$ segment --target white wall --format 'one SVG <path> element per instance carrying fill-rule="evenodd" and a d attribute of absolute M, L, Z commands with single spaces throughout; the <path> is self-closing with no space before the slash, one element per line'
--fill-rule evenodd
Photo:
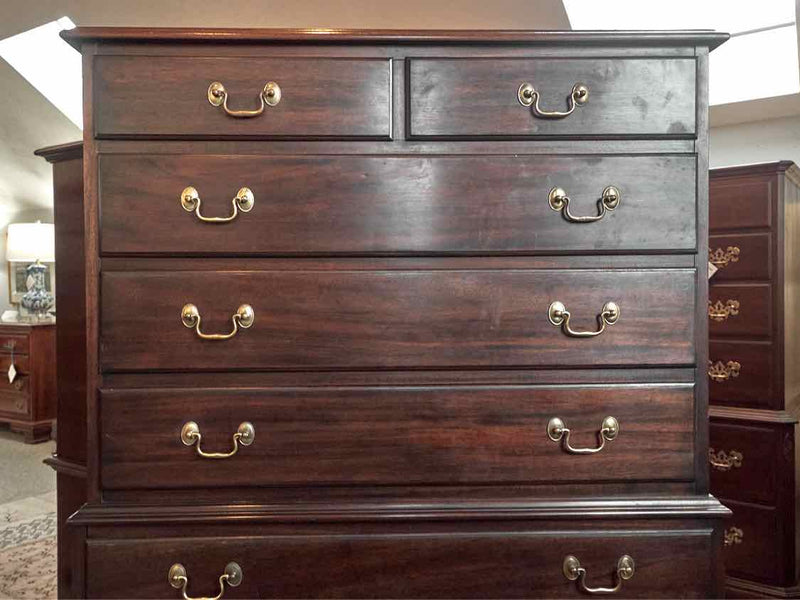
<path fill-rule="evenodd" d="M 710 131 L 710 167 L 718 167 L 781 160 L 792 160 L 800 166 L 800 116 L 794 116 L 721 127 L 712 127 Z"/>

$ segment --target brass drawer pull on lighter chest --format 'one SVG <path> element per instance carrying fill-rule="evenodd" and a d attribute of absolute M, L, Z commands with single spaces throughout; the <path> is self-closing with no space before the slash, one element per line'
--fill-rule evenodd
<path fill-rule="evenodd" d="M 548 318 L 553 325 L 561 327 L 562 331 L 568 336 L 573 337 L 594 337 L 603 333 L 606 329 L 607 325 L 613 325 L 618 321 L 620 313 L 620 308 L 616 303 L 609 301 L 604 304 L 601 312 L 597 317 L 599 328 L 597 331 L 576 331 L 570 328 L 570 320 L 571 314 L 562 302 L 558 301 L 554 301 L 549 307 L 548 314 Z"/>
<path fill-rule="evenodd" d="M 595 222 L 603 218 L 607 211 L 612 211 L 619 205 L 620 199 L 620 193 L 617 187 L 611 186 L 607 186 L 603 191 L 601 197 L 598 201 L 599 212 L 597 216 L 574 216 L 569 211 L 569 205 L 570 199 L 563 188 L 553 187 L 550 191 L 548 197 L 548 202 L 551 209 L 558 212 L 561 212 L 568 221 L 576 223 L 588 223 Z"/>
<path fill-rule="evenodd" d="M 711 467 L 720 471 L 728 471 L 735 467 L 736 468 L 741 468 L 744 457 L 743 454 L 737 451 L 733 450 L 728 453 L 722 450 L 717 452 L 712 448 L 709 448 L 708 454 Z"/>
<path fill-rule="evenodd" d="M 234 220 L 238 215 L 239 211 L 246 213 L 252 210 L 255 201 L 253 191 L 246 187 L 240 188 L 234 198 L 232 199 L 233 211 L 231 215 L 226 217 L 209 217 L 203 216 L 200 212 L 201 199 L 198 192 L 194 187 L 188 186 L 181 193 L 181 206 L 188 212 L 194 212 L 198 219 L 207 223 L 226 223 Z"/>
<path fill-rule="evenodd" d="M 518 92 L 518 99 L 521 104 L 526 107 L 532 107 L 532 112 L 537 118 L 554 119 L 559 119 L 569 116 L 575 110 L 576 106 L 582 106 L 588 101 L 589 95 L 589 91 L 587 86 L 581 83 L 575 83 L 568 98 L 568 111 L 544 111 L 539 106 L 540 93 L 534 87 L 531 83 L 525 82 L 520 85 Z"/>
<path fill-rule="evenodd" d="M 724 382 L 731 378 L 739 377 L 741 365 L 738 361 L 727 361 L 727 364 L 720 361 L 713 363 L 709 360 L 708 367 L 708 376 L 714 381 L 718 383 Z"/>
<path fill-rule="evenodd" d="M 615 579 L 616 582 L 613 588 L 592 588 L 587 586 L 585 581 L 586 577 L 586 569 L 581 566 L 579 560 L 574 556 L 570 555 L 564 558 L 563 567 L 563 572 L 566 578 L 571 581 L 577 580 L 579 589 L 584 593 L 593 594 L 609 594 L 618 592 L 621 589 L 623 581 L 631 579 L 634 575 L 635 567 L 634 560 L 629 555 L 624 555 L 618 559 Z"/>
<path fill-rule="evenodd" d="M 561 418 L 557 417 L 550 419 L 547 428 L 547 434 L 550 439 L 555 442 L 562 442 L 562 447 L 567 453 L 574 454 L 592 454 L 600 452 L 605 446 L 606 441 L 613 441 L 618 435 L 620 429 L 618 421 L 613 417 L 609 416 L 604 419 L 598 432 L 599 446 L 595 448 L 575 448 L 570 445 L 570 431 Z"/>
<path fill-rule="evenodd" d="M 193 304 L 190 303 L 183 306 L 181 313 L 181 319 L 184 326 L 191 329 L 193 328 L 198 336 L 203 339 L 210 340 L 226 340 L 231 338 L 237 334 L 240 327 L 246 329 L 252 326 L 254 322 L 254 309 L 248 304 L 242 304 L 232 316 L 233 330 L 227 334 L 208 334 L 204 333 L 200 330 L 201 318 L 198 308 Z"/>
<path fill-rule="evenodd" d="M 709 262 L 719 269 L 723 268 L 729 264 L 729 263 L 738 262 L 740 253 L 740 248 L 733 246 L 728 246 L 727 249 L 718 248 L 713 251 L 709 249 Z"/>
<path fill-rule="evenodd" d="M 237 453 L 240 446 L 249 446 L 254 442 L 255 434 L 254 426 L 248 422 L 244 422 L 239 425 L 237 432 L 233 434 L 233 449 L 227 453 L 212 453 L 204 452 L 200 447 L 202 436 L 198 424 L 190 420 L 183 425 L 180 436 L 184 445 L 189 446 L 195 445 L 196 451 L 198 455 L 204 458 L 217 459 L 222 459 L 232 457 Z"/>
<path fill-rule="evenodd" d="M 188 578 L 186 570 L 182 564 L 178 563 L 173 564 L 169 570 L 168 575 L 168 580 L 171 586 L 182 591 L 182 595 L 185 600 L 218 600 L 223 597 L 225 589 L 225 584 L 231 587 L 236 587 L 240 585 L 243 579 L 243 573 L 241 568 L 237 563 L 231 562 L 225 568 L 224 572 L 219 578 L 220 591 L 216 596 L 199 598 L 188 596 L 186 590 L 188 583 Z"/>
<path fill-rule="evenodd" d="M 743 540 L 744 534 L 743 530 L 736 527 L 732 527 L 724 532 L 724 546 L 727 547 L 731 546 L 735 544 L 741 544 Z"/>
<path fill-rule="evenodd" d="M 711 320 L 718 322 L 722 322 L 726 320 L 731 316 L 737 316 L 739 313 L 740 304 L 738 300 L 729 299 L 724 304 L 720 299 L 713 303 L 709 299 L 708 304 L 708 315 Z"/>
<path fill-rule="evenodd" d="M 221 82 L 214 81 L 210 84 L 207 92 L 207 96 L 209 103 L 216 107 L 222 106 L 226 114 L 232 117 L 241 118 L 251 118 L 261 115 L 264 111 L 266 106 L 275 107 L 280 101 L 282 96 L 281 89 L 277 83 L 272 81 L 267 82 L 264 87 L 258 95 L 260 106 L 254 110 L 233 110 L 229 108 L 227 103 L 229 96 L 224 86 Z"/>

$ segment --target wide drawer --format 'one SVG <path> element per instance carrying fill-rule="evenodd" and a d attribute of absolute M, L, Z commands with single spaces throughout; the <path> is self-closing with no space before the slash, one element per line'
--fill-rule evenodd
<path fill-rule="evenodd" d="M 643 135 L 693 136 L 696 130 L 695 105 L 696 62 L 694 58 L 613 59 L 599 58 L 575 59 L 517 59 L 409 59 L 409 136 L 417 138 L 452 137 L 620 136 Z M 566 111 L 573 105 L 572 113 L 562 118 L 537 117 L 533 106 L 524 106 L 519 99 L 520 85 L 530 83 L 536 91 L 541 111 Z M 585 85 L 588 93 L 584 104 L 573 103 L 575 85 Z"/>
<path fill-rule="evenodd" d="M 694 339 L 695 270 L 689 269 L 604 271 L 585 270 L 294 271 L 106 272 L 101 276 L 101 363 L 104 370 L 338 369 L 343 368 L 413 368 L 549 366 L 691 365 L 695 362 Z M 228 340 L 202 339 L 198 332 L 225 335 L 233 332 L 232 317 L 244 302 L 251 306 L 255 320 L 249 329 L 241 328 Z M 552 323 L 548 314 L 557 301 L 572 315 L 559 326 Z M 604 332 L 592 338 L 575 338 L 564 333 L 567 326 L 573 331 Z M 188 302 L 195 306 L 200 319 L 181 319 Z M 616 302 L 618 319 L 613 323 L 613 307 Z"/>
<path fill-rule="evenodd" d="M 97 137 L 189 137 L 312 138 L 391 138 L 391 64 L 388 59 L 374 58 L 343 59 L 331 58 L 299 58 L 149 56 L 98 56 L 94 58 L 93 83 L 94 130 Z M 213 82 L 222 83 L 227 94 L 225 100 L 230 111 L 254 110 L 264 105 L 262 114 L 248 118 L 239 118 L 226 113 L 223 105 L 215 106 L 209 100 L 209 87 Z M 280 101 L 273 106 L 262 102 L 262 93 L 269 82 L 277 83 L 280 90 Z"/>
<path fill-rule="evenodd" d="M 777 501 L 776 494 L 776 469 L 779 462 L 779 455 L 782 438 L 775 429 L 757 423 L 735 424 L 728 422 L 717 422 L 712 419 L 710 426 L 709 456 L 710 464 L 711 492 L 716 496 L 745 502 L 775 505 Z"/>
<path fill-rule="evenodd" d="M 653 479 L 687 481 L 693 479 L 693 385 L 678 386 L 558 387 L 457 387 L 241 389 L 229 390 L 113 390 L 101 392 L 102 478 L 104 488 L 241 487 L 271 485 L 398 485 L 641 481 Z M 196 423 L 201 436 L 200 451 L 230 453 L 235 445 L 231 440 L 241 423 L 251 423 L 256 435 L 226 460 L 198 456 L 198 444 L 185 445 L 180 432 L 187 421 Z M 558 435 L 549 431 L 554 417 L 571 431 Z M 614 431 L 601 432 L 608 416 L 616 420 Z M 602 449 L 593 454 L 573 454 L 571 449 Z"/>
<path fill-rule="evenodd" d="M 776 189 L 777 179 L 774 175 L 767 175 L 757 178 L 752 176 L 728 178 L 713 178 L 709 190 L 709 227 L 711 231 L 730 229 L 747 229 L 770 226 L 772 222 L 773 202 L 773 195 Z"/>
<path fill-rule="evenodd" d="M 18 375 L 11 384 L 4 373 L 0 374 L 3 378 L 0 382 L 0 412 L 25 415 L 30 413 L 30 393 L 29 389 L 30 383 L 28 376 Z"/>
<path fill-rule="evenodd" d="M 98 164 L 102 214 L 101 249 L 103 253 L 281 254 L 364 253 L 506 253 L 587 251 L 693 251 L 696 246 L 696 158 L 687 156 L 591 157 L 525 156 L 450 157 L 310 156 L 305 157 L 165 155 L 101 155 Z M 232 199 L 243 186 L 251 190 L 254 200 L 251 210 L 223 223 L 205 223 L 197 216 L 226 217 L 233 215 Z M 603 216 L 591 224 L 569 222 L 564 212 L 552 209 L 548 198 L 552 188 L 561 187 L 570 199 L 567 208 L 571 216 Z M 184 209 L 181 202 L 184 188 L 194 187 L 201 203 L 194 213 Z M 608 185 L 618 189 L 618 199 L 607 211 L 600 198 Z"/>
<path fill-rule="evenodd" d="M 229 563 L 235 562 L 242 574 L 237 588 L 224 584 L 224 598 L 481 598 L 584 597 L 578 582 L 569 580 L 564 573 L 564 559 L 573 555 L 586 570 L 585 585 L 611 587 L 618 581 L 617 569 L 621 558 L 628 556 L 634 567 L 633 576 L 620 582 L 622 597 L 714 597 L 717 592 L 711 529 L 667 529 L 605 530 L 603 522 L 541 530 L 533 524 L 518 523 L 513 531 L 504 527 L 471 529 L 470 525 L 405 526 L 393 533 L 376 533 L 316 531 L 278 535 L 243 535 L 239 537 L 162 537 L 157 529 L 151 529 L 151 537 L 140 539 L 87 539 L 87 590 L 89 598 L 181 598 L 181 590 L 171 586 L 168 575 L 174 564 L 182 565 L 187 581 L 185 593 L 191 596 L 212 596 L 220 592 L 220 578 Z"/>
<path fill-rule="evenodd" d="M 767 337 L 772 334 L 774 314 L 771 283 L 764 284 L 718 284 L 710 287 L 708 311 L 709 323 L 709 334 L 712 338 L 719 336 L 758 336 Z"/>
<path fill-rule="evenodd" d="M 11 353 L 4 354 L 0 352 L 0 383 L 7 382 L 7 374 L 10 366 L 13 363 L 18 374 L 19 373 L 29 373 L 29 356 L 25 354 L 17 354 L 16 351 L 13 355 L 13 361 Z"/>
<path fill-rule="evenodd" d="M 774 346 L 767 342 L 753 342 L 737 341 L 727 342 L 715 340 L 709 343 L 709 370 L 716 376 L 709 379 L 709 397 L 711 402 L 715 404 L 761 408 L 781 409 L 783 406 L 775 386 L 775 355 Z"/>
<path fill-rule="evenodd" d="M 788 534 L 789 524 L 783 524 L 779 511 L 775 508 L 755 506 L 725 499 L 721 499 L 724 504 L 733 511 L 733 515 L 725 524 L 725 543 L 723 556 L 727 575 L 749 579 L 755 579 L 766 583 L 790 585 L 794 580 L 794 565 L 786 565 L 784 550 L 786 542 L 794 544 L 794 538 Z"/>
<path fill-rule="evenodd" d="M 21 354 L 27 354 L 29 351 L 29 336 L 22 334 L 18 335 L 6 333 L 0 333 L 0 354 L 6 354 L 10 355 L 13 351 L 14 355 Z"/>
<path fill-rule="evenodd" d="M 753 234 L 718 235 L 709 235 L 709 259 L 718 269 L 710 281 L 712 288 L 717 282 L 735 280 L 767 280 L 771 279 L 772 251 L 771 233 L 755 233 Z"/>

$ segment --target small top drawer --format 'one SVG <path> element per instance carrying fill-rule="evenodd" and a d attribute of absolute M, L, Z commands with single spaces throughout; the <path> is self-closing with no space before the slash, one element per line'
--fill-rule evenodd
<path fill-rule="evenodd" d="M 390 64 L 389 59 L 277 58 L 241 57 L 98 56 L 94 63 L 94 128 L 97 137 L 187 137 L 314 138 L 389 138 L 391 133 Z M 215 82 L 223 86 L 224 94 L 217 85 L 215 96 L 211 87 Z"/>
<path fill-rule="evenodd" d="M 452 137 L 623 136 L 693 136 L 696 130 L 695 109 L 695 60 L 691 58 L 661 59 L 411 59 L 409 67 L 410 104 L 409 109 L 410 138 Z"/>

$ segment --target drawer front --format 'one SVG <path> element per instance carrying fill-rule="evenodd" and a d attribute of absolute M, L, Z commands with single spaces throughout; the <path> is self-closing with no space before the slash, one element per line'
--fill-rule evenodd
<path fill-rule="evenodd" d="M 775 429 L 755 423 L 735 424 L 728 422 L 716 422 L 712 419 L 710 426 L 710 460 L 711 492 L 716 496 L 745 502 L 775 505 L 777 501 L 776 474 L 775 470 L 780 461 L 779 452 L 781 437 Z"/>
<path fill-rule="evenodd" d="M 770 284 L 718 284 L 710 287 L 708 312 L 709 322 L 709 334 L 712 338 L 719 336 L 736 336 L 740 335 L 769 337 L 772 333 L 773 327 L 773 309 L 772 288 Z"/>
<path fill-rule="evenodd" d="M 13 382 L 9 383 L 8 379 L 3 372 L 0 382 L 0 412 L 24 415 L 30 414 L 30 382 L 28 377 L 18 375 Z"/>
<path fill-rule="evenodd" d="M 29 350 L 29 337 L 26 335 L 20 335 L 0 333 L 0 355 L 10 354 L 12 350 L 15 355 L 20 354 L 28 354 Z"/>
<path fill-rule="evenodd" d="M 696 130 L 695 111 L 696 63 L 694 59 L 520 59 L 411 59 L 409 63 L 410 111 L 409 120 L 411 137 L 521 137 L 658 135 L 693 136 Z M 588 89 L 588 101 L 577 105 L 569 116 L 558 119 L 536 117 L 532 108 L 521 105 L 517 92 L 523 83 L 531 83 L 539 95 L 539 106 L 542 111 L 565 111 L 570 107 L 573 87 L 582 82 Z"/>
<path fill-rule="evenodd" d="M 775 175 L 766 175 L 759 178 L 751 176 L 744 178 L 711 178 L 709 192 L 709 226 L 711 231 L 730 229 L 744 229 L 762 227 L 768 227 L 772 224 L 773 196 L 777 181 Z"/>
<path fill-rule="evenodd" d="M 727 576 L 761 580 L 766 583 L 790 585 L 794 580 L 793 568 L 785 569 L 784 544 L 787 538 L 777 509 L 740 503 L 722 498 L 722 502 L 733 511 L 733 516 L 724 524 L 726 543 L 723 554 Z"/>
<path fill-rule="evenodd" d="M 566 579 L 563 570 L 564 558 L 573 554 L 586 570 L 586 586 L 613 586 L 619 558 L 628 554 L 635 562 L 634 576 L 621 584 L 623 597 L 715 597 L 711 536 L 707 530 L 666 530 L 604 531 L 600 522 L 578 530 L 537 531 L 528 524 L 519 524 L 517 531 L 470 531 L 464 525 L 435 530 L 407 527 L 408 532 L 367 534 L 332 533 L 254 536 L 222 538 L 200 537 L 164 538 L 155 528 L 150 539 L 87 540 L 87 590 L 89 598 L 181 598 L 181 590 L 170 586 L 167 574 L 174 563 L 181 563 L 188 579 L 186 593 L 191 596 L 210 596 L 219 593 L 219 579 L 229 561 L 238 563 L 243 577 L 238 587 L 225 586 L 224 598 L 482 598 L 581 597 L 577 582 Z"/>
<path fill-rule="evenodd" d="M 737 341 L 733 342 L 711 341 L 709 345 L 709 358 L 711 365 L 721 368 L 720 373 L 729 377 L 723 381 L 709 380 L 709 397 L 711 402 L 716 404 L 768 409 L 781 409 L 782 405 L 775 384 L 774 346 L 770 343 Z M 739 363 L 738 376 L 736 369 L 731 367 L 730 362 Z"/>
<path fill-rule="evenodd" d="M 102 222 L 101 244 L 103 254 L 169 252 L 203 254 L 230 253 L 264 254 L 379 253 L 506 253 L 601 250 L 610 251 L 694 251 L 696 244 L 696 169 L 694 157 L 663 156 L 590 158 L 545 156 L 423 157 L 340 156 L 336 157 L 170 156 L 103 155 L 99 159 Z M 549 205 L 549 190 L 558 186 L 568 194 L 570 215 L 598 216 L 602 192 L 608 185 L 619 189 L 619 204 L 594 224 L 572 223 Z M 243 185 L 253 191 L 253 209 L 224 224 L 204 222 L 181 206 L 182 189 L 193 186 L 201 199 L 200 215 L 224 218 L 233 214 L 232 199 Z"/>
<path fill-rule="evenodd" d="M 538 366 L 588 366 L 649 364 L 688 365 L 694 364 L 694 328 L 695 270 L 687 269 L 627 271 L 563 270 L 456 271 L 303 271 L 107 272 L 102 275 L 101 364 L 104 370 L 204 370 L 272 368 L 295 369 Z M 198 307 L 202 333 L 230 333 L 232 316 L 242 303 L 253 305 L 255 323 L 227 340 L 207 340 L 182 324 L 182 309 L 188 302 Z M 619 305 L 620 317 L 596 338 L 571 338 L 549 320 L 549 306 L 559 300 L 572 315 L 568 324 L 573 330 L 599 331 L 604 307 L 610 301 Z"/>
<path fill-rule="evenodd" d="M 612 387 L 348 388 L 317 388 L 242 390 L 115 390 L 102 392 L 102 480 L 105 488 L 241 487 L 271 485 L 398 485 L 642 481 L 651 479 L 656 468 L 659 480 L 691 480 L 693 476 L 693 385 Z M 196 422 L 201 434 L 201 451 L 229 453 L 233 448 L 232 437 L 242 422 L 250 422 L 256 431 L 252 442 L 224 461 L 198 456 L 196 445 L 186 446 L 181 440 L 181 429 L 188 421 Z M 571 433 L 555 442 L 548 434 L 550 421 L 556 416 Z M 600 434 L 607 416 L 616 418 L 619 433 Z M 603 449 L 592 455 L 571 454 L 568 447 L 599 448 Z"/>
<path fill-rule="evenodd" d="M 14 364 L 17 373 L 29 373 L 29 356 L 25 354 L 17 354 L 16 351 L 13 355 L 13 362 L 11 353 L 4 354 L 0 353 L 0 384 L 7 381 L 7 376 L 8 370 L 12 363 Z"/>
<path fill-rule="evenodd" d="M 713 235 L 709 236 L 709 259 L 718 269 L 710 281 L 712 287 L 719 282 L 734 280 L 770 280 L 772 271 L 772 242 L 770 233 L 758 233 L 756 234 Z"/>
<path fill-rule="evenodd" d="M 391 138 L 391 65 L 388 59 L 291 58 L 147 56 L 99 56 L 94 58 L 94 128 L 97 137 L 239 137 L 264 138 Z M 212 82 L 222 83 L 227 93 L 226 101 L 230 110 L 253 110 L 259 107 L 259 96 L 269 81 L 279 84 L 280 102 L 273 106 L 266 105 L 261 115 L 250 118 L 236 118 L 227 114 L 222 106 L 214 106 L 208 101 L 209 87 Z"/>

